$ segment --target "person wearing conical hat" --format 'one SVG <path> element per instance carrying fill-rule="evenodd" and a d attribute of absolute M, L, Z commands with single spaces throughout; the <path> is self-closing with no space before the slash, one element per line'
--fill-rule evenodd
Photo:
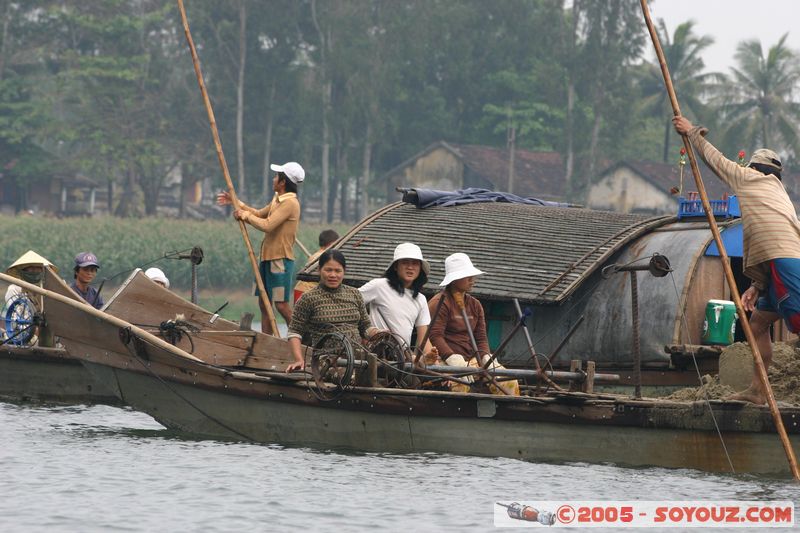
<path fill-rule="evenodd" d="M 50 267 L 53 271 L 58 272 L 58 268 L 45 258 L 30 249 L 7 268 L 6 273 L 9 275 L 35 285 L 41 285 L 44 267 Z M 2 317 L 6 316 L 8 307 L 20 298 L 26 298 L 36 307 L 41 306 L 40 299 L 31 297 L 23 288 L 12 283 L 6 291 L 2 308 Z M 37 327 L 34 336 L 26 342 L 33 344 L 37 343 L 41 346 L 53 346 L 54 342 L 51 332 L 43 327 Z"/>
<path fill-rule="evenodd" d="M 50 261 L 30 249 L 7 268 L 6 273 L 11 276 L 36 285 L 41 283 L 43 271 L 44 267 L 49 267 L 58 273 L 58 270 Z M 11 284 L 7 289 L 4 300 L 6 306 L 15 298 L 25 293 L 20 286 Z"/>
<path fill-rule="evenodd" d="M 429 310 L 433 316 L 430 328 L 430 340 L 447 365 L 459 367 L 475 367 L 484 366 L 491 358 L 486 326 L 484 310 L 480 301 L 469 294 L 475 286 L 476 277 L 485 273 L 475 267 L 467 254 L 455 253 L 445 258 L 445 277 L 439 285 L 446 289 L 432 298 L 429 303 Z M 519 396 L 519 383 L 515 381 L 506 381 L 501 384 L 503 391 L 498 390 L 494 384 L 490 385 L 490 391 L 495 394 L 506 394 Z M 469 392 L 469 385 L 450 381 L 450 389 L 459 392 Z M 504 368 L 495 360 L 489 367 L 495 369 Z M 464 380 L 472 382 L 472 376 L 467 376 Z M 473 347 L 472 337 L 476 343 Z"/>
<path fill-rule="evenodd" d="M 680 135 L 686 135 L 709 168 L 736 193 L 742 213 L 744 274 L 752 280 L 752 284 L 741 296 L 744 311 L 752 311 L 750 324 L 766 369 L 772 360 L 770 329 L 772 323 L 782 318 L 791 332 L 800 333 L 800 227 L 795 208 L 781 181 L 783 167 L 779 156 L 774 151 L 764 148 L 755 150 L 746 168 L 724 157 L 705 137 L 708 132 L 706 128 L 695 126 L 687 118 L 678 116 L 672 119 L 676 130 Z M 766 403 L 766 393 L 756 373 L 749 388 L 726 399 L 747 401 L 760 405 Z"/>

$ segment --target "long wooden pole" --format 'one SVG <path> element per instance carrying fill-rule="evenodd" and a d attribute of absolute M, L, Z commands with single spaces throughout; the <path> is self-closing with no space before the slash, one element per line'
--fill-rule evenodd
<path fill-rule="evenodd" d="M 767 372 L 753 333 L 744 310 L 727 254 L 722 241 L 721 236 L 714 217 L 691 144 L 686 134 L 681 136 L 687 153 L 703 207 L 706 213 L 711 231 L 720 253 L 720 257 L 728 284 L 747 340 L 752 350 L 757 373 L 766 393 L 768 404 L 778 433 L 785 451 L 793 477 L 800 482 L 800 474 L 795 455 L 784 426 L 773 391 L 769 382 Z M 647 0 L 640 0 L 642 10 L 649 33 L 656 51 L 657 56 L 673 110 L 675 116 L 681 116 L 680 109 L 662 48 L 650 16 Z"/>
<path fill-rule="evenodd" d="M 182 0 L 177 0 L 185 35 L 190 51 L 196 76 L 207 112 L 210 125 L 216 149 L 217 157 L 227 185 L 230 198 L 235 209 L 240 209 L 241 205 L 236 194 L 223 151 L 212 106 L 206 88 L 200 66 L 198 55 L 191 35 L 187 17 Z M 248 253 L 263 306 L 266 310 L 272 331 L 272 335 L 279 336 L 278 328 L 269 298 L 259 271 L 258 263 L 244 221 L 238 220 L 239 225 Z"/>

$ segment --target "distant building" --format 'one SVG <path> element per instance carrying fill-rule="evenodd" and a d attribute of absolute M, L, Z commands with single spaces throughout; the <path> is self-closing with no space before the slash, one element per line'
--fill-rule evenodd
<path fill-rule="evenodd" d="M 589 189 L 586 202 L 587 207 L 624 213 L 637 213 L 670 214 L 676 212 L 678 195 L 670 192 L 673 187 L 680 188 L 680 171 L 678 165 L 643 161 L 620 161 L 601 172 L 598 178 Z M 713 175 L 708 179 L 703 179 L 710 199 L 718 199 L 732 192 L 718 179 Z M 691 170 L 687 162 L 683 177 L 683 193 L 697 190 Z"/>
<path fill-rule="evenodd" d="M 514 173 L 509 187 L 509 168 L 510 154 L 508 149 L 473 145 L 463 145 L 439 141 L 429 146 L 386 173 L 385 177 L 389 188 L 388 198 L 393 196 L 395 187 L 430 188 L 444 190 L 454 190 L 469 187 L 478 187 L 493 190 L 511 192 L 522 197 L 534 197 L 546 200 L 563 200 L 565 191 L 564 165 L 560 154 L 556 152 L 538 152 L 519 149 L 514 150 Z"/>
<path fill-rule="evenodd" d="M 37 213 L 50 213 L 65 216 L 90 216 L 96 213 L 96 203 L 98 199 L 97 190 L 99 186 L 94 180 L 79 174 L 53 175 L 49 180 L 42 181 L 28 187 L 20 187 L 15 180 L 0 177 L 0 212 L 12 214 L 24 209 L 29 209 Z"/>

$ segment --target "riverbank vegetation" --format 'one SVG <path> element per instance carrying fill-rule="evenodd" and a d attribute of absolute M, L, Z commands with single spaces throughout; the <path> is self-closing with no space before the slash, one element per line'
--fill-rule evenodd
<path fill-rule="evenodd" d="M 255 203 L 271 196 L 268 162 L 301 161 L 308 171 L 303 193 L 318 204 L 320 220 L 331 220 L 337 201 L 344 220 L 355 221 L 367 213 L 370 197 L 386 200 L 390 192 L 380 176 L 435 141 L 559 152 L 564 162 L 569 200 L 578 202 L 606 162 L 622 159 L 678 161 L 679 140 L 669 131 L 671 113 L 636 0 L 196 0 L 186 5 L 233 178 L 242 197 Z M 25 189 L 47 183 L 52 176 L 87 176 L 109 191 L 112 212 L 124 216 L 153 213 L 166 178 L 180 168 L 187 191 L 192 182 L 209 178 L 219 187 L 222 180 L 175 2 L 155 0 L 0 1 L 0 164 L 4 180 L 13 180 L 22 187 L 18 208 L 25 209 Z M 712 128 L 715 141 L 730 155 L 768 145 L 781 153 L 788 172 L 800 151 L 797 54 L 782 39 L 767 51 L 758 41 L 741 42 L 735 53 L 736 68 L 729 73 L 709 72 L 702 58 L 713 38 L 698 33 L 688 20 L 677 28 L 658 26 L 680 100 L 688 116 Z"/>
<path fill-rule="evenodd" d="M 97 280 L 108 279 L 109 286 L 121 283 L 132 269 L 138 267 L 156 266 L 162 269 L 176 289 L 188 290 L 191 283 L 191 261 L 164 258 L 165 254 L 188 252 L 195 246 L 202 247 L 205 259 L 198 267 L 198 285 L 204 291 L 221 291 L 229 289 L 245 289 L 254 284 L 254 277 L 238 224 L 232 219 L 221 221 L 197 221 L 149 217 L 140 219 L 123 219 L 111 217 L 59 219 L 43 217 L 25 216 L 14 217 L 0 216 L 1 240 L 3 245 L 0 249 L 0 268 L 4 269 L 29 249 L 33 249 L 56 265 L 65 279 L 71 280 L 74 257 L 78 252 L 90 250 L 96 254 L 101 264 Z M 301 224 L 297 239 L 312 253 L 317 250 L 318 233 L 330 226 L 342 235 L 348 230 L 344 224 L 327 225 Z M 254 250 L 257 256 L 264 233 L 251 229 L 250 236 Z M 295 244 L 296 261 L 302 267 L 308 256 Z"/>

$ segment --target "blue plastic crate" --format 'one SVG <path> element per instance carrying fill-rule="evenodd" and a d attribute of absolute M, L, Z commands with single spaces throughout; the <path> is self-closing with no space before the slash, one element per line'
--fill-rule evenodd
<path fill-rule="evenodd" d="M 731 196 L 726 200 L 711 200 L 709 201 L 714 217 L 732 218 L 741 216 L 738 200 L 735 196 Z M 705 217 L 706 213 L 703 207 L 701 200 L 689 200 L 682 196 L 678 198 L 678 211 L 677 215 L 678 219 L 694 217 Z"/>

